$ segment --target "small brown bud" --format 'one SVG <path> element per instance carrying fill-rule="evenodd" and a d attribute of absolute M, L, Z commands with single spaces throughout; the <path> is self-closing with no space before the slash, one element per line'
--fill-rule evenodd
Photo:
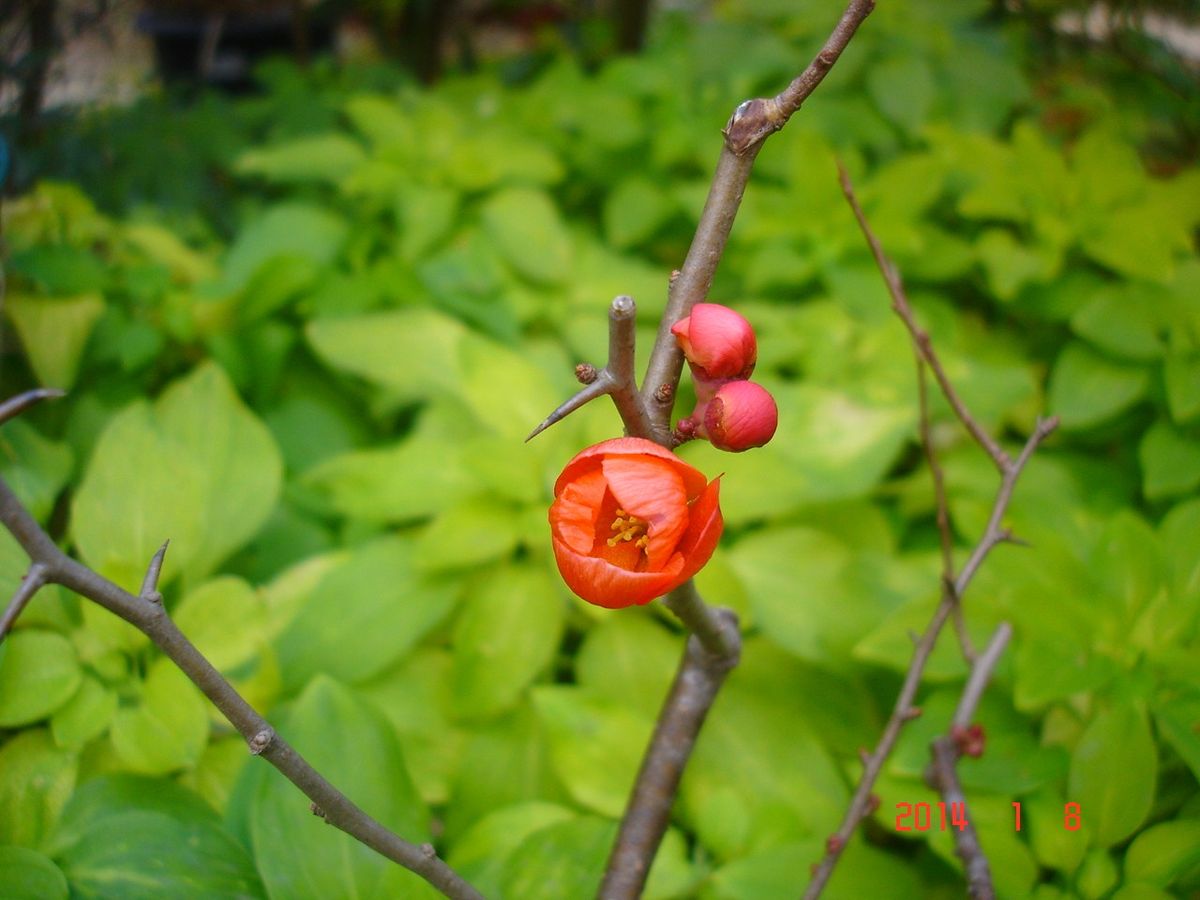
<path fill-rule="evenodd" d="M 826 843 L 826 849 L 829 854 L 838 854 L 845 846 L 845 841 L 836 833 L 828 836 Z"/>
<path fill-rule="evenodd" d="M 982 756 L 986 743 L 986 736 L 983 726 L 978 723 L 974 723 L 968 727 L 957 725 L 951 729 L 951 738 L 961 754 L 975 758 Z"/>
<path fill-rule="evenodd" d="M 872 816 L 879 808 L 881 804 L 881 797 L 877 794 L 873 793 L 869 795 L 865 810 L 865 816 Z"/>
<path fill-rule="evenodd" d="M 911 706 L 904 712 L 903 717 L 904 721 L 911 721 L 917 719 L 922 715 L 923 711 L 920 706 Z"/>
<path fill-rule="evenodd" d="M 667 382 L 659 385 L 654 394 L 654 399 L 660 403 L 668 403 L 673 397 L 675 392 L 673 386 Z"/>
<path fill-rule="evenodd" d="M 248 742 L 249 750 L 252 755 L 259 755 L 267 749 L 271 743 L 274 737 L 274 733 L 269 729 L 263 729 L 254 735 Z"/>
<path fill-rule="evenodd" d="M 325 818 L 325 813 L 315 802 L 311 802 L 309 808 L 311 813 L 316 816 L 323 819 Z"/>
<path fill-rule="evenodd" d="M 583 384 L 590 384 L 596 381 L 598 374 L 598 370 L 592 364 L 586 363 L 580 363 L 575 368 L 575 376 L 578 381 Z"/>

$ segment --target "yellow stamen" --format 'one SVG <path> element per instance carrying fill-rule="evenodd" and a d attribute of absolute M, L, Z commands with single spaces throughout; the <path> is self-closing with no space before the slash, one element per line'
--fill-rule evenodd
<path fill-rule="evenodd" d="M 637 539 L 635 546 L 639 548 L 645 548 L 648 544 L 647 523 L 628 513 L 619 507 L 616 511 L 617 516 L 610 525 L 610 530 L 616 532 L 613 536 L 608 538 L 606 543 L 611 547 L 615 547 L 618 543 L 631 541 Z"/>

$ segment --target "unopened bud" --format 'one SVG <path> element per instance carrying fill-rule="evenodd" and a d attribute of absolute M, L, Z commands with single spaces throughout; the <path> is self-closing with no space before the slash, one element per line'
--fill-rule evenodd
<path fill-rule="evenodd" d="M 741 380 L 724 383 L 704 410 L 702 433 L 717 449 L 738 452 L 765 445 L 775 433 L 778 422 L 778 411 L 775 402 L 767 390 L 752 382 Z"/>
<path fill-rule="evenodd" d="M 720 304 L 700 303 L 694 306 L 690 315 L 674 323 L 672 330 L 695 375 L 706 380 L 732 378 L 748 378 L 753 371 L 757 356 L 757 342 L 752 326 L 741 314 Z"/>

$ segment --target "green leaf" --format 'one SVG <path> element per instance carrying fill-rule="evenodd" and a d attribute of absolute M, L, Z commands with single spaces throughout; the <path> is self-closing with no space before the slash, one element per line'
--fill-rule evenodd
<path fill-rule="evenodd" d="M 589 631 L 575 659 L 576 682 L 593 694 L 633 708 L 647 718 L 656 717 L 672 681 L 682 650 L 681 642 L 650 616 L 626 609 L 621 615 L 608 616 L 600 624 Z"/>
<path fill-rule="evenodd" d="M 102 290 L 107 280 L 106 265 L 91 251 L 67 244 L 40 244 L 13 254 L 7 264 L 11 272 L 23 276 L 31 281 L 46 294 L 65 295 L 91 293 Z"/>
<path fill-rule="evenodd" d="M 501 882 L 508 859 L 527 837 L 549 826 L 578 818 L 576 813 L 567 807 L 543 802 L 529 802 L 500 808 L 479 820 L 454 844 L 447 858 L 447 863 L 484 895 L 499 900 L 503 894 Z"/>
<path fill-rule="evenodd" d="M 558 898 L 592 896 L 599 886 L 617 829 L 615 822 L 590 816 L 585 816 L 547 826 L 531 834 L 513 853 L 506 864 L 501 879 L 501 897 L 526 900 L 554 900 Z"/>
<path fill-rule="evenodd" d="M 1101 350 L 1121 358 L 1139 361 L 1153 360 L 1162 356 L 1164 351 L 1159 312 L 1163 305 L 1161 293 L 1146 285 L 1132 284 L 1119 288 L 1110 286 L 1103 290 L 1071 317 L 1071 327 L 1076 334 L 1088 340 Z"/>
<path fill-rule="evenodd" d="M 72 644 L 60 634 L 36 629 L 19 629 L 5 638 L 6 651 L 0 659 L 0 727 L 22 726 L 46 718 L 70 700 L 79 687 L 84 675 Z"/>
<path fill-rule="evenodd" d="M 557 586 L 543 569 L 526 566 L 512 566 L 499 569 L 475 582 L 475 590 L 469 592 L 456 621 L 454 631 L 454 687 L 455 705 L 460 715 L 469 718 L 487 718 L 514 706 L 524 690 L 549 664 L 557 650 L 564 624 L 565 602 Z"/>
<path fill-rule="evenodd" d="M 286 689 L 296 690 L 320 672 L 350 683 L 370 678 L 406 656 L 417 643 L 452 611 L 457 594 L 453 583 L 417 575 L 417 551 L 411 538 L 384 537 L 358 548 L 321 578 L 276 643 Z"/>
<path fill-rule="evenodd" d="M 1088 256 L 1122 276 L 1160 283 L 1168 281 L 1174 273 L 1174 257 L 1176 249 L 1186 249 L 1186 243 L 1179 239 L 1179 231 L 1171 223 L 1164 220 L 1153 203 L 1140 203 L 1103 212 L 1085 225 L 1080 236 L 1080 245 Z"/>
<path fill-rule="evenodd" d="M 1077 342 L 1072 342 L 1059 355 L 1050 378 L 1049 403 L 1051 411 L 1059 415 L 1065 430 L 1085 429 L 1109 420 L 1130 407 L 1144 395 L 1149 383 L 1148 375 L 1144 369 L 1118 365 L 1092 352 Z"/>
<path fill-rule="evenodd" d="M 52 860 L 33 850 L 20 847 L 0 846 L 0 894 L 11 900 L 68 900 L 69 890 L 65 876 Z"/>
<path fill-rule="evenodd" d="M 772 680 L 770 673 L 752 666 L 735 670 L 722 690 L 700 734 L 681 787 L 682 812 L 704 846 L 725 861 L 769 846 L 835 830 L 848 796 L 844 780 L 822 742 L 806 724 L 802 704 Z"/>
<path fill-rule="evenodd" d="M 420 571 L 430 573 L 462 569 L 504 559 L 515 549 L 518 538 L 517 525 L 511 507 L 485 499 L 465 501 L 447 509 L 433 520 L 417 540 L 415 564 Z"/>
<path fill-rule="evenodd" d="M 89 337 L 105 309 L 104 299 L 97 293 L 88 293 L 66 298 L 54 298 L 20 294 L 7 297 L 6 306 L 35 374 L 42 385 L 68 390 L 74 386 L 82 356 Z"/>
<path fill-rule="evenodd" d="M 1143 473 L 1143 492 L 1149 500 L 1156 500 L 1191 493 L 1200 483 L 1200 441 L 1191 440 L 1164 421 L 1159 420 L 1146 431 L 1138 448 L 1138 455 Z"/>
<path fill-rule="evenodd" d="M 1087 852 L 1090 829 L 1084 824 L 1077 830 L 1067 830 L 1064 826 L 1067 800 L 1057 791 L 1045 790 L 1021 799 L 1021 812 L 1022 832 L 1027 832 L 1031 848 L 1039 864 L 1047 868 L 1057 869 L 1069 875 L 1074 873 L 1082 862 Z"/>
<path fill-rule="evenodd" d="M 429 841 L 428 814 L 409 779 L 401 749 L 386 722 L 354 693 L 330 678 L 318 675 L 308 686 L 280 727 L 291 743 L 319 771 L 370 815 L 411 843 Z M 251 801 L 250 828 L 255 861 L 271 899 L 354 896 L 397 897 L 414 895 L 422 881 L 347 834 L 328 827 L 320 817 L 304 814 L 304 798 L 290 782 L 271 770 L 259 783 Z"/>
<path fill-rule="evenodd" d="M 492 195 L 483 207 L 481 214 L 484 226 L 505 259 L 518 273 L 532 281 L 545 284 L 562 284 L 568 280 L 571 268 L 572 250 L 571 238 L 553 202 L 545 192 L 530 188 L 509 188 Z"/>
<path fill-rule="evenodd" d="M 401 228 L 401 235 L 399 245 L 402 258 L 409 262 L 418 262 L 449 235 L 458 217 L 460 206 L 459 194 L 451 189 L 429 184 L 410 184 L 402 187 L 397 195 L 394 208 L 396 217 Z"/>
<path fill-rule="evenodd" d="M 73 455 L 68 445 L 49 441 L 25 421 L 16 420 L 8 422 L 0 433 L 0 474 L 35 518 L 43 523 L 48 519 L 59 495 L 70 479 L 73 469 Z"/>
<path fill-rule="evenodd" d="M 169 659 L 161 658 L 152 665 L 145 681 L 137 705 L 120 708 L 112 720 L 111 739 L 117 755 L 128 769 L 139 774 L 161 775 L 192 766 L 197 762 L 208 740 L 209 728 L 207 705 L 203 695 Z"/>
<path fill-rule="evenodd" d="M 653 181 L 640 175 L 635 175 L 620 182 L 607 196 L 604 203 L 602 217 L 606 238 L 614 246 L 622 249 L 635 246 L 651 238 L 674 213 L 676 206 L 670 196 Z"/>
<path fill-rule="evenodd" d="M 390 446 L 341 454 L 317 465 L 304 474 L 302 483 L 326 499 L 335 512 L 354 520 L 372 523 L 402 522 L 425 517 L 456 504 L 467 495 L 470 485 L 464 452 L 457 442 L 434 439 L 418 435 Z"/>
<path fill-rule="evenodd" d="M 867 89 L 877 106 L 887 117 L 910 133 L 917 133 L 924 122 L 934 99 L 936 87 L 933 76 L 927 64 L 917 55 L 890 56 L 872 65 L 867 75 Z"/>
<path fill-rule="evenodd" d="M 164 566 L 163 584 L 180 571 L 189 578 L 201 578 L 242 545 L 264 525 L 278 498 L 282 474 L 280 454 L 268 430 L 241 402 L 222 369 L 206 362 L 188 376 L 171 384 L 152 408 L 137 402 L 111 420 L 97 443 L 72 505 L 72 533 L 85 562 L 116 582 L 132 587 L 139 583 L 149 560 L 165 538 L 173 541 Z"/>
<path fill-rule="evenodd" d="M 79 767 L 78 754 L 56 747 L 44 729 L 31 729 L 18 734 L 0 747 L 0 844 L 11 844 L 33 848 L 42 848 L 75 787 Z"/>
<path fill-rule="evenodd" d="M 480 421 L 491 427 L 496 433 L 515 442 L 525 438 L 532 427 L 561 401 L 543 371 L 526 357 L 498 344 L 469 334 L 460 346 L 458 361 L 461 373 L 461 389 L 464 400 Z"/>
<path fill-rule="evenodd" d="M 1154 796 L 1157 773 L 1157 752 L 1144 713 L 1129 704 L 1117 704 L 1097 714 L 1080 739 L 1072 755 L 1068 792 L 1071 799 L 1080 804 L 1085 821 L 1091 829 L 1092 845 L 1100 847 L 1110 847 L 1137 831 L 1150 811 Z"/>
<path fill-rule="evenodd" d="M 186 594 L 178 603 L 172 614 L 175 624 L 216 668 L 225 673 L 252 659 L 260 650 L 266 639 L 266 610 L 261 596 L 245 581 L 237 577 L 225 576 L 207 582 Z"/>
<path fill-rule="evenodd" d="M 1164 376 L 1168 406 L 1172 417 L 1178 423 L 1188 422 L 1200 414 L 1200 354 L 1193 356 L 1169 356 L 1164 362 Z"/>
<path fill-rule="evenodd" d="M 846 659 L 856 642 L 893 609 L 897 598 L 888 591 L 868 590 L 856 573 L 857 563 L 846 545 L 822 532 L 806 528 L 775 528 L 754 533 L 735 544 L 728 558 L 748 592 L 756 624 L 778 645 L 809 661 L 826 663 Z"/>
<path fill-rule="evenodd" d="M 1125 879 L 1146 882 L 1164 888 L 1180 882 L 1193 881 L 1200 873 L 1200 820 L 1190 819 L 1157 824 L 1138 835 L 1126 852 L 1124 864 Z"/>
<path fill-rule="evenodd" d="M 122 775 L 98 777 L 79 788 L 64 812 L 52 851 L 70 882 L 72 898 L 147 900 L 168 896 L 182 897 L 257 898 L 265 896 L 253 861 L 242 846 L 221 825 L 215 813 L 194 794 L 170 782 Z"/>
<path fill-rule="evenodd" d="M 585 807 L 610 816 L 619 817 L 623 811 L 646 744 L 651 734 L 652 720 L 630 710 L 624 705 L 596 696 L 581 688 L 564 686 L 546 686 L 533 689 L 534 706 L 549 738 L 552 758 L 557 775 L 575 800 Z"/>
<path fill-rule="evenodd" d="M 1200 735 L 1195 728 L 1195 723 L 1200 721 L 1200 694 L 1181 690 L 1164 692 L 1154 705 L 1155 721 L 1161 737 L 1180 757 L 1196 776 L 1200 778 Z"/>
<path fill-rule="evenodd" d="M 1163 551 L 1169 573 L 1170 592 L 1181 598 L 1192 598 L 1200 594 L 1200 498 L 1177 504 L 1164 518 L 1160 526 Z"/>
<path fill-rule="evenodd" d="M 452 780 L 459 768 L 459 758 L 465 735 L 450 722 L 453 709 L 452 692 L 453 657 L 446 649 L 425 646 L 418 649 L 397 666 L 356 688 L 360 696 L 369 701 L 386 717 L 401 740 L 409 773 L 426 803 L 444 805 L 450 798 Z"/>
<path fill-rule="evenodd" d="M 347 225 L 342 219 L 321 208 L 297 202 L 287 202 L 272 207 L 242 229 L 227 253 L 224 263 L 222 284 L 231 292 L 244 288 L 262 264 L 275 256 L 286 255 L 304 258 L 316 266 L 325 266 L 336 257 L 347 235 Z"/>
<path fill-rule="evenodd" d="M 446 830 L 448 835 L 459 834 L 468 826 L 492 811 L 510 804 L 534 800 L 568 802 L 551 768 L 549 743 L 544 730 L 528 704 L 521 704 L 514 713 L 474 730 L 465 743 L 451 789 L 452 800 L 446 811 Z"/>
<path fill-rule="evenodd" d="M 976 242 L 976 252 L 987 276 L 989 288 L 999 300 L 1008 301 L 1014 299 L 1026 285 L 1040 283 L 1057 273 L 1061 258 L 1048 248 L 1021 243 L 1006 229 L 993 228 L 984 232 Z"/>
<path fill-rule="evenodd" d="M 51 732 L 57 745 L 65 748 L 78 749 L 105 732 L 108 728 L 117 710 L 118 700 L 117 694 L 89 674 L 85 674 L 75 695 L 54 713 L 50 721 Z"/>
<path fill-rule="evenodd" d="M 423 309 L 410 309 L 338 319 L 318 319 L 307 324 L 306 336 L 316 352 L 327 364 L 385 387 L 400 400 L 426 399 L 439 391 L 453 391 L 460 383 L 454 362 L 466 330 L 460 323 L 440 313 Z"/>
<path fill-rule="evenodd" d="M 328 133 L 302 137 L 268 147 L 255 147 L 244 152 L 234 161 L 233 169 L 237 174 L 262 176 L 268 180 L 286 184 L 312 182 L 338 183 L 366 160 L 366 156 L 358 143 L 338 133 Z"/>

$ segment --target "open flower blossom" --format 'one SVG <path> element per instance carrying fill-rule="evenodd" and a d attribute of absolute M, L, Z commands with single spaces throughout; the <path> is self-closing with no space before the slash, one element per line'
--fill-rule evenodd
<path fill-rule="evenodd" d="M 692 309 L 690 315 L 676 322 L 671 330 L 691 367 L 695 378 L 707 381 L 733 378 L 746 379 L 752 374 L 757 358 L 757 342 L 752 326 L 742 315 L 724 305 L 709 303 L 697 303 Z"/>
<path fill-rule="evenodd" d="M 737 380 L 722 384 L 713 398 L 705 405 L 697 434 L 708 438 L 716 449 L 738 452 L 765 445 L 775 433 L 778 422 L 778 410 L 774 399 L 766 389 L 751 381 Z"/>
<path fill-rule="evenodd" d="M 698 572 L 712 555 L 724 527 L 718 503 L 719 479 L 709 482 L 702 473 L 657 444 L 640 438 L 619 438 L 602 442 L 580 452 L 568 463 L 554 485 L 555 499 L 549 511 L 554 556 L 565 582 L 580 598 L 602 607 L 617 608 L 646 603 L 674 589 Z"/>

